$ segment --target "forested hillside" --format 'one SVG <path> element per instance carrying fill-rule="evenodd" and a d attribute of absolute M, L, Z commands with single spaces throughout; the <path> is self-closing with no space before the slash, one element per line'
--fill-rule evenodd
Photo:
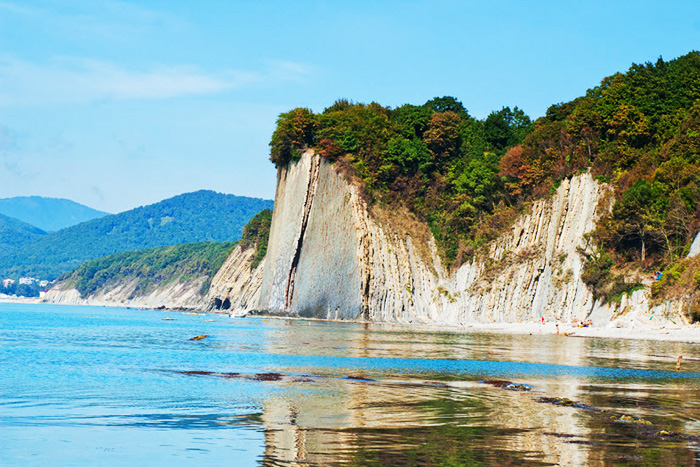
<path fill-rule="evenodd" d="M 586 280 L 596 293 L 608 298 L 637 286 L 633 271 L 644 273 L 650 269 L 679 268 L 683 271 L 666 275 L 665 282 L 690 277 L 682 257 L 700 224 L 700 53 L 693 52 L 674 60 L 632 65 L 626 73 L 615 73 L 574 101 L 551 106 L 545 115 L 534 122 L 517 107 L 500 109 L 481 121 L 470 116 L 463 104 L 453 97 L 434 98 L 422 105 L 404 105 L 394 109 L 375 104 L 357 104 L 341 99 L 318 115 L 303 107 L 280 115 L 271 142 L 271 160 L 278 166 L 299 158 L 302 151 L 311 147 L 358 178 L 368 200 L 389 206 L 402 204 L 430 226 L 443 257 L 453 266 L 459 265 L 510 224 L 513 218 L 535 198 L 547 196 L 563 179 L 589 169 L 601 181 L 614 185 L 613 210 L 601 220 L 591 239 L 598 247 L 598 253 L 587 258 Z M 700 279 L 685 285 L 695 288 Z M 661 290 L 666 282 L 657 285 L 655 293 Z"/>
<path fill-rule="evenodd" d="M 46 235 L 46 232 L 34 226 L 21 221 L 17 219 L 0 214 L 0 251 L 11 251 L 37 238 Z"/>
<path fill-rule="evenodd" d="M 206 295 L 210 282 L 236 243 L 232 242 L 199 242 L 141 250 L 123 252 L 85 262 L 73 272 L 62 278 L 64 288 L 75 287 L 83 297 L 102 291 L 113 289 L 122 285 L 137 282 L 132 294 L 135 296 L 147 294 L 157 287 L 162 287 L 174 282 L 204 280 L 200 294 Z"/>
<path fill-rule="evenodd" d="M 238 240 L 241 236 L 243 226 L 257 213 L 264 209 L 272 207 L 273 201 L 228 195 L 203 190 L 174 197 L 155 204 L 89 221 L 39 238 L 13 251 L 0 253 L 0 277 L 12 277 L 20 275 L 30 275 L 44 279 L 52 279 L 79 266 L 84 261 L 124 251 L 174 245 L 182 243 L 209 241 L 221 242 Z"/>

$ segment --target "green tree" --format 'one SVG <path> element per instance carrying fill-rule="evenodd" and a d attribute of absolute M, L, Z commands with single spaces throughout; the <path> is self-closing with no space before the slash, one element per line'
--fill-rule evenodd
<path fill-rule="evenodd" d="M 645 260 L 650 246 L 658 246 L 663 235 L 662 228 L 664 221 L 664 213 L 666 206 L 665 198 L 661 197 L 658 185 L 651 184 L 642 179 L 624 193 L 621 200 L 614 205 L 612 216 L 612 228 L 616 235 L 616 245 L 622 252 L 631 248 L 639 248 L 641 261 Z"/>
<path fill-rule="evenodd" d="M 534 125 L 530 118 L 520 109 L 516 106 L 512 111 L 509 107 L 504 107 L 500 111 L 491 113 L 484 122 L 484 129 L 486 141 L 491 144 L 496 151 L 502 154 L 508 148 L 518 144 L 533 130 Z"/>
<path fill-rule="evenodd" d="M 468 116 L 468 112 L 461 102 L 452 96 L 435 97 L 424 104 L 424 107 L 438 113 L 449 112 L 453 112 L 461 116 Z"/>
<path fill-rule="evenodd" d="M 272 219 L 272 210 L 265 209 L 254 216 L 243 229 L 242 237 L 239 243 L 242 249 L 255 248 L 255 254 L 251 263 L 251 269 L 257 267 L 265 256 L 267 251 L 268 242 Z"/>
<path fill-rule="evenodd" d="M 277 167 L 285 165 L 294 160 L 298 160 L 303 150 L 313 145 L 314 141 L 316 123 L 314 114 L 308 109 L 304 108 L 298 108 L 289 112 L 281 114 L 277 121 L 277 126 L 274 132 L 270 144 L 270 159 Z"/>
<path fill-rule="evenodd" d="M 461 129 L 460 125 L 462 121 L 461 117 L 456 113 L 452 111 L 444 111 L 446 112 L 434 113 L 430 120 L 429 125 L 424 138 L 425 143 L 434 158 L 440 160 L 449 158 L 457 153 L 461 145 Z"/>

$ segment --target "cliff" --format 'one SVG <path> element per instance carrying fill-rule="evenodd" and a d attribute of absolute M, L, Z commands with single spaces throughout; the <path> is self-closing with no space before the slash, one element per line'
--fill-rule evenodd
<path fill-rule="evenodd" d="M 212 280 L 209 291 L 205 299 L 208 310 L 230 310 L 237 311 L 243 314 L 248 310 L 257 308 L 260 298 L 260 287 L 262 280 L 262 275 L 265 264 L 265 258 L 256 268 L 252 267 L 255 252 L 253 248 L 244 249 L 240 246 L 236 246 Z"/>
<path fill-rule="evenodd" d="M 175 282 L 155 289 L 146 294 L 141 295 L 135 292 L 138 286 L 138 280 L 127 281 L 123 284 L 113 288 L 106 288 L 83 298 L 78 290 L 66 284 L 59 284 L 47 292 L 43 300 L 49 303 L 75 305 L 114 306 L 121 306 L 151 308 L 163 307 L 170 308 L 186 308 L 190 309 L 201 308 L 207 303 L 200 292 L 204 281 L 199 279 L 187 282 Z"/>
<path fill-rule="evenodd" d="M 592 317 L 599 323 L 616 320 L 619 325 L 656 316 L 656 324 L 662 319 L 681 319 L 681 303 L 667 303 L 652 308 L 648 291 L 637 291 L 618 305 L 597 302 L 581 279 L 583 264 L 579 250 L 589 248 L 584 236 L 595 227 L 603 197 L 609 189 L 585 173 L 564 180 L 550 199 L 536 201 L 514 224 L 508 233 L 495 240 L 484 253 L 454 271 L 447 271 L 438 256 L 430 233 L 421 239 L 391 216 L 372 213 L 355 185 L 338 172 L 335 166 L 308 150 L 300 160 L 278 169 L 278 181 L 267 255 L 263 264 L 253 271 L 245 267 L 250 261 L 242 251 L 234 251 L 213 281 L 209 299 L 210 305 L 241 310 L 260 310 L 275 314 L 330 319 L 344 319 L 462 326 L 474 322 L 520 322 L 558 319 L 566 322 Z"/>
<path fill-rule="evenodd" d="M 70 274 L 62 278 L 44 297 L 46 302 L 118 306 L 184 308 L 201 308 L 207 303 L 204 294 L 213 278 L 233 251 L 235 243 L 198 242 L 182 244 L 173 246 L 119 253 L 85 262 Z"/>

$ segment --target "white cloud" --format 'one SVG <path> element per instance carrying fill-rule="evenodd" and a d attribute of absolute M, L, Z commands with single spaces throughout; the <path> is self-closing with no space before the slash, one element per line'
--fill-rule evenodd
<path fill-rule="evenodd" d="M 210 73 L 193 66 L 154 66 L 148 69 L 128 69 L 111 62 L 86 59 L 65 58 L 52 60 L 45 64 L 39 64 L 13 58 L 0 59 L 0 106 L 44 104 L 49 103 L 83 103 L 101 100 L 162 99 L 191 95 L 215 94 L 262 82 L 300 81 L 309 74 L 307 67 L 289 62 L 272 62 L 260 71 L 229 70 L 217 73 Z"/>
<path fill-rule="evenodd" d="M 163 30 L 163 28 L 180 29 L 187 26 L 187 22 L 180 18 L 159 11 L 147 9 L 139 5 L 115 0 L 91 0 L 90 2 L 65 0 L 59 4 L 49 3 L 43 7 L 37 5 L 30 7 L 14 2 L 0 0 L 0 11 L 18 18 L 32 22 L 39 30 L 50 30 L 59 31 L 61 35 L 86 40 L 105 39 L 121 41 L 127 38 L 155 29 Z"/>

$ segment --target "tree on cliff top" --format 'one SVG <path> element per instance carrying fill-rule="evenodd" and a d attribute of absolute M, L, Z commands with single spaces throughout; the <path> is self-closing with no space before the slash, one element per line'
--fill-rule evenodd
<path fill-rule="evenodd" d="M 270 160 L 277 166 L 283 166 L 294 160 L 298 160 L 305 149 L 312 146 L 314 141 L 315 120 L 313 114 L 309 109 L 302 108 L 298 108 L 280 115 L 277 121 L 277 126 L 269 144 L 271 149 Z"/>

